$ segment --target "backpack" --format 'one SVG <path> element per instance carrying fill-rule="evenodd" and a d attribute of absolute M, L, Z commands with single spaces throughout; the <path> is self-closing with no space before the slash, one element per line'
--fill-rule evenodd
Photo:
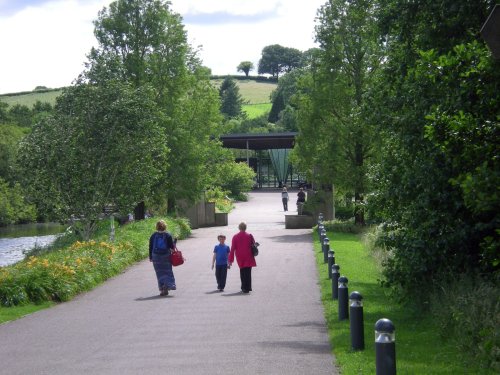
<path fill-rule="evenodd" d="M 167 252 L 167 248 L 166 235 L 164 234 L 156 234 L 153 244 L 153 252 L 159 254 L 166 254 Z"/>

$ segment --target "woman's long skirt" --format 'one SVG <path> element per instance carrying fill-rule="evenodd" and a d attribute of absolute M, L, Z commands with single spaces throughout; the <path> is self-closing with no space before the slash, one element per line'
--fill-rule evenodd
<path fill-rule="evenodd" d="M 176 285 L 169 254 L 161 255 L 152 253 L 152 260 L 158 283 L 158 287 L 160 291 L 166 288 L 172 290 L 176 290 Z"/>

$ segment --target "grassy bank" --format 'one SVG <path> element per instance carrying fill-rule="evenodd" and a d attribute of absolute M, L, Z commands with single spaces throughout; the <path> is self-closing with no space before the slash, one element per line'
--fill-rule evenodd
<path fill-rule="evenodd" d="M 246 104 L 242 106 L 243 111 L 247 114 L 248 118 L 251 119 L 256 118 L 262 115 L 267 114 L 270 112 L 272 105 L 271 103 L 260 103 L 258 104 Z"/>
<path fill-rule="evenodd" d="M 102 283 L 109 278 L 115 276 L 134 263 L 146 258 L 148 254 L 148 241 L 158 218 L 152 218 L 129 224 L 116 228 L 115 242 L 111 243 L 107 241 L 108 237 L 107 230 L 103 231 L 92 240 L 87 242 L 75 242 L 68 246 L 35 256 L 31 256 L 23 261 L 11 266 L 0 268 L 0 323 L 18 318 L 34 311 L 48 307 L 57 302 L 69 300 L 79 293 L 90 290 Z M 167 218 L 168 227 L 173 236 L 184 239 L 189 233 L 189 228 L 184 221 Z"/>
<path fill-rule="evenodd" d="M 419 314 L 404 307 L 391 300 L 384 289 L 379 286 L 380 273 L 373 258 L 361 243 L 359 235 L 348 233 L 328 232 L 331 248 L 335 251 L 336 263 L 340 265 L 340 273 L 349 279 L 349 292 L 358 291 L 363 295 L 364 311 L 365 351 L 351 351 L 349 321 L 338 321 L 338 303 L 331 300 L 331 280 L 328 279 L 327 266 L 323 261 L 323 256 L 317 234 L 314 234 L 314 249 L 319 272 L 322 300 L 332 347 L 342 374 L 375 374 L 374 325 L 379 318 L 389 318 L 396 326 L 396 365 L 398 374 L 494 374 L 494 370 L 478 368 L 460 352 L 456 346 L 440 338 L 438 326 L 431 316 Z"/>

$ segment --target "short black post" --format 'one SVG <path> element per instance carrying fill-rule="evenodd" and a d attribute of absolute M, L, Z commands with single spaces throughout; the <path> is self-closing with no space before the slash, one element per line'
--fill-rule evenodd
<path fill-rule="evenodd" d="M 351 344 L 353 350 L 365 350 L 364 335 L 364 328 L 363 309 L 362 296 L 359 292 L 355 291 L 350 294 L 350 322 Z"/>
<path fill-rule="evenodd" d="M 345 320 L 349 319 L 348 298 L 348 280 L 346 276 L 341 276 L 338 280 L 338 310 L 339 320 Z"/>
<path fill-rule="evenodd" d="M 323 250 L 323 254 L 324 262 L 326 263 L 328 260 L 328 252 L 330 248 L 329 239 L 325 234 L 325 236 L 323 242 L 324 245 L 322 249 Z"/>
<path fill-rule="evenodd" d="M 331 271 L 332 273 L 332 300 L 338 300 L 338 282 L 340 274 L 340 266 L 336 264 L 334 264 Z"/>
<path fill-rule="evenodd" d="M 318 236 L 320 236 L 323 229 L 324 229 L 324 225 L 322 223 L 320 224 L 319 224 L 317 229 L 318 231 Z"/>
<path fill-rule="evenodd" d="M 318 218 L 318 225 L 321 224 L 322 224 L 323 220 L 324 216 L 323 218 L 323 213 L 319 213 Z"/>
<path fill-rule="evenodd" d="M 333 250 L 331 249 L 330 248 L 329 244 L 327 246 L 329 247 L 327 248 L 328 254 L 328 259 L 327 257 L 328 265 L 328 278 L 331 279 L 332 277 L 332 267 L 334 263 L 335 265 L 335 254 Z"/>
<path fill-rule="evenodd" d="M 395 341 L 395 326 L 389 319 L 381 319 L 376 322 L 375 327 L 376 374 L 377 375 L 396 375 L 396 364 Z"/>
<path fill-rule="evenodd" d="M 321 246 L 321 250 L 324 251 L 324 239 L 326 236 L 326 232 L 323 227 L 319 233 L 319 237 Z"/>

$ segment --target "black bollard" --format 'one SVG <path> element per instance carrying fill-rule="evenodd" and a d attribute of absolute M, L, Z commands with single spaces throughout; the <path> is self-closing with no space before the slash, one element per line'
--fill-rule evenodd
<path fill-rule="evenodd" d="M 376 374 L 377 375 L 396 375 L 396 364 L 395 341 L 395 328 L 392 322 L 387 319 L 381 319 L 376 322 L 375 327 Z"/>
<path fill-rule="evenodd" d="M 349 320 L 348 297 L 348 280 L 346 276 L 341 276 L 338 280 L 338 314 L 339 320 Z"/>
<path fill-rule="evenodd" d="M 328 252 L 330 248 L 329 242 L 329 238 L 325 236 L 323 242 L 324 245 L 322 249 L 323 250 L 323 254 L 324 262 L 326 263 L 328 260 Z"/>
<path fill-rule="evenodd" d="M 363 309 L 362 296 L 359 292 L 355 291 L 350 294 L 350 322 L 351 344 L 353 350 L 365 350 L 364 335 L 364 328 Z"/>
<path fill-rule="evenodd" d="M 323 229 L 324 229 L 324 225 L 323 224 L 319 224 L 318 227 L 318 236 L 320 236 Z"/>
<path fill-rule="evenodd" d="M 326 231 L 322 227 L 320 234 L 319 232 L 319 237 L 321 246 L 321 250 L 324 251 L 323 244 L 324 246 L 324 239 L 326 236 Z"/>
<path fill-rule="evenodd" d="M 340 274 L 339 269 L 340 271 L 340 266 L 336 264 L 334 264 L 331 271 L 332 273 L 332 300 L 338 300 L 338 282 Z"/>
<path fill-rule="evenodd" d="M 318 224 L 319 225 L 323 223 L 323 214 L 321 213 L 319 213 L 317 222 Z"/>
<path fill-rule="evenodd" d="M 328 278 L 331 279 L 332 277 L 332 267 L 334 263 L 335 265 L 335 254 L 333 250 L 331 249 L 330 248 L 328 243 L 327 253 L 328 251 L 328 259 L 327 257 L 328 265 Z"/>

